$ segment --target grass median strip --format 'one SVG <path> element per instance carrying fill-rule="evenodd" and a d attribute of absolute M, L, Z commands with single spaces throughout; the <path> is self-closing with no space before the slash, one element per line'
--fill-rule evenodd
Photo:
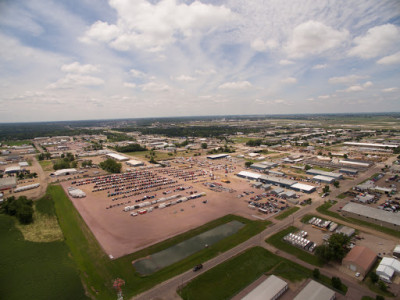
<path fill-rule="evenodd" d="M 283 251 L 293 255 L 302 260 L 313 265 L 317 266 L 321 266 L 323 265 L 318 258 L 312 254 L 307 252 L 288 243 L 283 241 L 283 237 L 289 233 L 294 232 L 299 229 L 293 226 L 291 226 L 273 235 L 266 240 L 266 242 Z"/>
<path fill-rule="evenodd" d="M 229 215 L 211 222 L 192 230 L 142 250 L 115 260 L 110 260 L 104 252 L 82 218 L 59 185 L 49 186 L 48 193 L 55 200 L 57 213 L 64 236 L 81 273 L 82 278 L 89 292 L 97 299 L 109 299 L 115 297 L 115 293 L 112 287 L 113 280 L 118 277 L 123 279 L 126 283 L 123 292 L 125 296 L 130 297 L 146 290 L 159 283 L 190 269 L 195 265 L 210 259 L 224 252 L 241 243 L 265 229 L 271 222 L 267 221 L 252 221 L 239 216 Z M 238 221 L 246 225 L 235 234 L 218 242 L 211 246 L 202 250 L 191 256 L 148 276 L 141 276 L 135 272 L 132 266 L 132 261 L 163 250 L 187 239 L 233 220 Z"/>
<path fill-rule="evenodd" d="M 296 206 L 295 206 L 293 207 L 292 207 L 284 211 L 277 216 L 276 215 L 275 219 L 280 220 L 282 220 L 299 210 L 300 208 Z"/>
<path fill-rule="evenodd" d="M 204 273 L 194 279 L 185 286 L 178 290 L 178 294 L 185 300 L 220 299 L 229 299 L 233 297 L 258 278 L 264 274 L 274 274 L 293 282 L 300 281 L 312 277 L 312 270 L 304 267 L 291 261 L 276 255 L 261 247 L 253 247 Z M 330 278 L 322 275 L 318 281 L 331 288 Z M 347 290 L 347 286 L 343 285 L 341 293 L 345 294 Z"/>

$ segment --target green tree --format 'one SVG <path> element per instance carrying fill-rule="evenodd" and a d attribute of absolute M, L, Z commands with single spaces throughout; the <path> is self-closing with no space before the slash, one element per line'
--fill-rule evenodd
<path fill-rule="evenodd" d="M 379 289 L 383 291 L 384 292 L 388 291 L 387 290 L 387 285 L 381 280 L 379 280 L 378 283 Z"/>
<path fill-rule="evenodd" d="M 347 156 L 349 155 L 345 154 L 343 155 L 344 159 L 347 159 L 349 157 Z"/>
<path fill-rule="evenodd" d="M 334 181 L 333 184 L 336 188 L 339 188 L 340 184 L 339 181 Z"/>
<path fill-rule="evenodd" d="M 201 146 L 202 149 L 207 149 L 208 146 L 207 143 L 202 143 Z"/>
<path fill-rule="evenodd" d="M 374 283 L 374 284 L 378 282 L 379 278 L 379 276 L 375 273 L 377 272 L 372 271 L 369 275 L 370 278 L 372 283 Z"/>
<path fill-rule="evenodd" d="M 33 210 L 32 206 L 26 205 L 22 205 L 18 210 L 16 215 L 17 217 L 17 218 L 21 224 L 28 224 L 33 222 Z"/>
<path fill-rule="evenodd" d="M 312 167 L 311 166 L 307 164 L 306 166 L 305 164 L 305 169 L 306 171 L 311 169 Z"/>
<path fill-rule="evenodd" d="M 332 282 L 332 286 L 335 288 L 340 290 L 342 286 L 342 283 L 339 277 L 332 277 L 331 282 Z"/>
<path fill-rule="evenodd" d="M 320 277 L 320 270 L 317 268 L 316 267 L 313 271 L 313 276 L 315 279 L 319 279 Z"/>
<path fill-rule="evenodd" d="M 245 163 L 245 167 L 249 168 L 253 163 L 249 161 L 246 161 Z"/>
<path fill-rule="evenodd" d="M 112 159 L 107 159 L 99 164 L 100 167 L 104 170 L 111 173 L 119 173 L 121 172 L 122 164 L 117 162 Z"/>
<path fill-rule="evenodd" d="M 384 297 L 380 295 L 376 295 L 376 298 L 374 299 L 379 300 L 385 300 L 385 298 Z"/>
<path fill-rule="evenodd" d="M 329 193 L 330 191 L 330 189 L 328 185 L 324 185 L 326 186 L 323 188 L 323 193 Z"/>

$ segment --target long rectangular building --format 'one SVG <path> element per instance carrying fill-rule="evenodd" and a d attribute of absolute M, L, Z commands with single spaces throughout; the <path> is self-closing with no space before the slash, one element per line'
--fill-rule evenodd
<path fill-rule="evenodd" d="M 343 177 L 343 175 L 339 173 L 329 172 L 321 170 L 315 169 L 310 169 L 306 171 L 307 174 L 314 175 L 319 175 L 331 177 L 335 179 L 342 179 Z"/>
<path fill-rule="evenodd" d="M 242 300 L 275 300 L 279 298 L 288 288 L 288 283 L 274 275 L 270 275 L 270 276 L 254 289 L 244 297 L 243 296 Z"/>
<path fill-rule="evenodd" d="M 352 146 L 367 147 L 387 148 L 396 148 L 400 145 L 387 144 L 383 144 L 369 143 L 351 142 L 344 142 L 344 145 Z"/>
<path fill-rule="evenodd" d="M 259 178 L 261 182 L 266 183 L 272 184 L 288 188 L 294 184 L 298 182 L 296 181 L 284 178 L 276 177 L 267 175 L 263 175 Z"/>
<path fill-rule="evenodd" d="M 128 161 L 129 159 L 128 157 L 115 153 L 109 153 L 107 154 L 106 155 L 106 156 L 112 159 L 119 161 Z"/>
<path fill-rule="evenodd" d="M 349 203 L 342 208 L 342 212 L 343 216 L 347 216 L 365 221 L 397 230 L 400 230 L 400 214 L 386 211 L 379 209 L 359 204 L 355 203 Z"/>

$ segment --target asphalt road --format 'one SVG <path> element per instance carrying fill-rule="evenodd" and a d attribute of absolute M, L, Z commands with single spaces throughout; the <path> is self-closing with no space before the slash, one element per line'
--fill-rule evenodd
<path fill-rule="evenodd" d="M 249 248 L 256 246 L 261 246 L 271 250 L 271 246 L 265 244 L 264 240 L 269 236 L 285 228 L 293 223 L 293 220 L 302 218 L 305 214 L 314 213 L 316 208 L 322 203 L 323 199 L 318 199 L 318 196 L 314 195 L 313 203 L 303 208 L 287 218 L 271 225 L 262 232 L 233 248 L 208 261 L 203 264 L 204 268 L 200 271 L 196 272 L 190 270 L 174 277 L 133 298 L 138 300 L 161 299 L 165 300 L 173 299 L 177 299 L 176 290 L 182 285 L 190 281 L 204 272 L 237 255 Z M 357 295 L 368 295 L 375 296 L 366 287 L 359 284 L 355 280 L 333 268 L 325 267 L 321 269 L 321 273 L 330 276 L 339 276 L 345 284 L 349 287 L 348 296 L 338 298 L 347 299 L 355 299 L 350 297 Z M 360 176 L 355 180 L 342 180 L 340 188 L 332 191 L 329 198 L 334 198 L 341 193 L 349 189 L 380 171 L 383 164 L 379 164 L 374 166 Z M 309 268 L 313 269 L 315 267 L 279 250 L 277 254 L 288 258 Z"/>

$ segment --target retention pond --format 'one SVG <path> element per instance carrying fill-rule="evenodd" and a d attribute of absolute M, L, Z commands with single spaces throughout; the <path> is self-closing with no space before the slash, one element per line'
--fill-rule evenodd
<path fill-rule="evenodd" d="M 141 259 L 133 263 L 133 265 L 137 272 L 143 275 L 149 275 L 161 269 L 179 261 L 211 245 L 238 232 L 245 224 L 238 221 L 231 221 L 231 222 L 221 225 L 184 241 L 166 249 L 151 255 L 147 258 Z"/>

